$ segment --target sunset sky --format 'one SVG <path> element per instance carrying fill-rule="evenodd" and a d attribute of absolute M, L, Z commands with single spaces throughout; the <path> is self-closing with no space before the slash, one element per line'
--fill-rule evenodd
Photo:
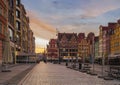
<path fill-rule="evenodd" d="M 30 18 L 30 24 L 31 28 L 33 31 L 36 38 L 36 45 L 37 49 L 44 48 L 48 42 L 49 39 L 51 38 L 55 38 L 56 36 L 56 27 L 59 31 L 60 32 L 77 32 L 75 33 L 84 32 L 87 34 L 87 33 L 92 31 L 93 33 L 94 31 L 97 36 L 98 34 L 98 29 L 99 25 L 107 25 L 108 22 L 116 22 L 119 18 L 120 20 L 120 0 L 21 0 L 25 7 L 27 11 L 27 13 Z"/>

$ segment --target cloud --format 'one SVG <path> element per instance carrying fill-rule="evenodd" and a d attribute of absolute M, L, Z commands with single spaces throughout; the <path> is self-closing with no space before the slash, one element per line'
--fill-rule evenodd
<path fill-rule="evenodd" d="M 72 32 L 77 33 L 83 32 L 87 34 L 86 35 L 90 32 L 94 32 L 96 36 L 97 34 L 98 36 L 99 30 L 99 23 L 83 23 L 79 24 L 71 24 L 65 25 L 60 28 L 60 32 L 67 32 L 65 33 L 69 32 L 74 33 Z"/>
<path fill-rule="evenodd" d="M 38 12 L 28 11 L 27 10 L 27 14 L 30 18 L 30 26 L 33 32 L 34 32 L 36 47 L 36 52 L 43 52 L 43 48 L 46 48 L 46 44 L 48 44 L 49 39 L 54 38 L 56 34 L 56 29 L 51 25 L 47 23 L 40 19 L 39 15 L 36 13 Z"/>
<path fill-rule="evenodd" d="M 34 35 L 40 38 L 43 38 L 48 40 L 49 39 L 55 35 L 56 31 L 56 29 L 52 26 L 48 24 L 42 20 L 37 16 L 39 16 L 36 12 L 30 11 L 26 12 L 29 14 L 27 14 L 30 18 L 30 26 L 34 33 Z"/>
<path fill-rule="evenodd" d="M 84 18 L 95 17 L 99 16 L 109 11 L 114 10 L 120 8 L 120 5 L 117 3 L 120 3 L 120 1 L 118 0 L 108 0 L 110 1 L 106 0 L 90 0 L 90 3 L 86 3 L 88 4 L 84 7 L 83 6 L 84 12 L 81 16 Z"/>

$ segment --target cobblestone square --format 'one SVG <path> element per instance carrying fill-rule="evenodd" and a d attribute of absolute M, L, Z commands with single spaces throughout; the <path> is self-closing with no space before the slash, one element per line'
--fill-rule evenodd
<path fill-rule="evenodd" d="M 116 80 L 107 80 L 109 81 L 101 79 L 100 79 L 96 76 L 92 76 L 85 73 L 81 73 L 81 72 L 66 68 L 65 66 L 56 64 L 46 63 L 48 64 L 43 63 L 39 63 L 41 64 L 36 65 L 31 72 L 26 75 L 26 77 L 17 85 L 120 85 L 120 81 Z"/>

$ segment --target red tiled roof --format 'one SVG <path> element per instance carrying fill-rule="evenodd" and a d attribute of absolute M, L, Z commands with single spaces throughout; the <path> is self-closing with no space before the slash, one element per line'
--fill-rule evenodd
<path fill-rule="evenodd" d="M 58 40 L 61 40 L 62 36 L 64 36 L 64 34 L 69 41 L 72 37 L 74 35 L 77 40 L 77 33 L 58 33 Z"/>
<path fill-rule="evenodd" d="M 119 24 L 120 24 L 120 19 L 116 22 Z"/>
<path fill-rule="evenodd" d="M 108 23 L 108 27 L 111 29 L 114 29 L 117 24 L 118 23 Z"/>
<path fill-rule="evenodd" d="M 99 41 L 99 37 L 97 35 L 94 40 L 96 41 L 94 42 Z"/>
<path fill-rule="evenodd" d="M 102 31 L 103 31 L 107 30 L 106 31 L 110 28 L 106 26 L 102 26 Z"/>
<path fill-rule="evenodd" d="M 85 33 L 79 33 L 78 36 L 78 42 L 82 42 L 80 41 L 85 38 Z"/>
<path fill-rule="evenodd" d="M 57 43 L 57 39 L 50 39 L 49 44 L 56 44 Z"/>

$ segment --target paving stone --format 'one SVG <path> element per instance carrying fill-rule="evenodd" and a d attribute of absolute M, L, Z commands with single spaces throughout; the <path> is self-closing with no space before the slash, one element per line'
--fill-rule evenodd
<path fill-rule="evenodd" d="M 45 64 L 46 63 L 41 63 L 37 65 L 32 70 L 18 85 L 115 85 L 113 84 L 119 85 L 120 83 L 120 81 L 115 80 L 109 81 L 105 81 L 107 80 L 100 79 L 96 76 L 92 76 L 85 73 L 80 72 L 64 67 L 66 66 L 54 64 L 49 63 Z"/>

